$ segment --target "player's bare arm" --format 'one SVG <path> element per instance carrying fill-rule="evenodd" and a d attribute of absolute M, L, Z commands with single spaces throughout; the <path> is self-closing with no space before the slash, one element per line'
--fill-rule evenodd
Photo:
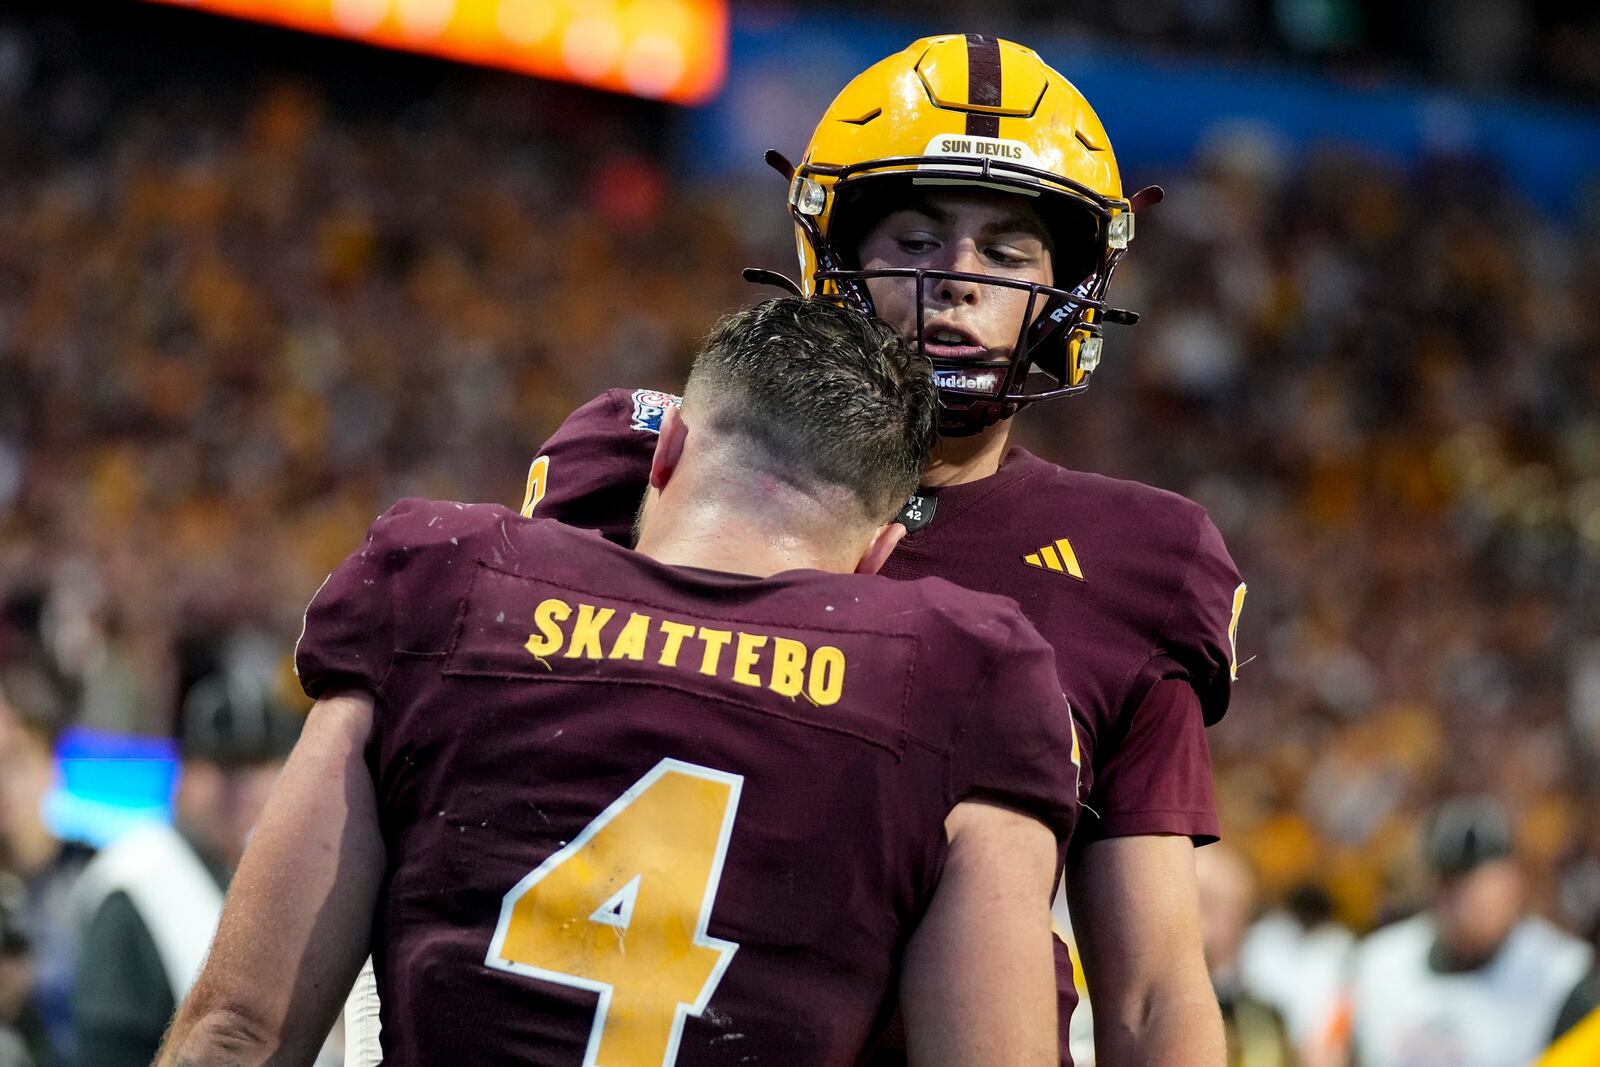
<path fill-rule="evenodd" d="M 957 805 L 945 822 L 950 845 L 947 862 L 933 901 L 907 948 L 901 989 L 910 1063 L 919 1067 L 960 1067 L 999 1064 L 1046 1067 L 1058 1063 L 1055 981 L 1050 942 L 1049 900 L 1055 876 L 1056 840 L 1050 829 L 1034 818 L 994 805 L 971 801 Z"/>
<path fill-rule="evenodd" d="M 200 977 L 179 1010 L 157 1063 L 163 1067 L 312 1063 L 365 956 L 373 908 L 384 867 L 384 850 L 378 827 L 374 786 L 362 756 L 373 722 L 373 699 L 365 693 L 347 692 L 321 699 L 312 709 L 231 885 L 216 939 Z"/>
<path fill-rule="evenodd" d="M 1182 1063 L 1191 1067 L 1222 1067 L 1226 1060 L 1223 1029 L 1202 954 L 1192 842 L 1183 835 L 1140 835 L 1095 841 L 1074 854 L 1067 873 L 1068 897 L 1074 915 L 1094 916 L 1075 930 L 1094 1009 L 1097 1062 L 1106 1067 L 1142 1067 L 1149 1064 Z"/>

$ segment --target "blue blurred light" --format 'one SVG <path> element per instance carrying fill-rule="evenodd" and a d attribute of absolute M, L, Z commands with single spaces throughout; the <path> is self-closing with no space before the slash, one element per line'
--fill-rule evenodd
<path fill-rule="evenodd" d="M 171 822 L 170 800 L 179 765 L 176 744 L 170 739 L 114 734 L 76 727 L 61 737 L 56 752 L 60 784 L 44 801 L 44 818 L 55 834 L 103 846 L 137 824 L 151 820 Z"/>

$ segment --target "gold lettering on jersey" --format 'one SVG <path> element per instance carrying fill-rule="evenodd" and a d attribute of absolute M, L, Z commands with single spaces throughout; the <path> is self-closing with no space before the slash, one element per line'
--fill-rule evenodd
<path fill-rule="evenodd" d="M 847 667 L 844 651 L 832 645 L 811 646 L 791 638 L 693 625 L 634 612 L 619 624 L 615 609 L 551 598 L 539 602 L 532 615 L 536 632 L 528 637 L 524 647 L 539 660 L 558 655 L 568 659 L 652 660 L 662 667 L 691 670 L 708 677 L 721 677 L 752 688 L 765 688 L 790 699 L 803 698 L 820 707 L 836 705 L 842 697 Z M 651 639 L 659 634 L 659 648 L 653 657 L 648 652 Z M 695 648 L 685 645 L 698 641 L 700 656 L 694 659 Z M 732 646 L 732 655 L 723 655 Z"/>
<path fill-rule="evenodd" d="M 841 694 L 845 669 L 845 660 L 842 652 L 834 646 L 822 646 L 816 650 L 808 676 L 807 693 L 812 702 L 820 706 L 827 706 L 838 702 Z"/>
<path fill-rule="evenodd" d="M 537 659 L 553 654 L 561 648 L 565 639 L 559 623 L 570 617 L 571 607 L 563 601 L 553 598 L 542 601 L 535 610 L 534 621 L 539 633 L 529 637 L 525 647 Z"/>
<path fill-rule="evenodd" d="M 759 650 L 768 642 L 765 635 L 751 634 L 740 632 L 731 679 L 737 683 L 753 687 L 761 687 L 761 680 L 752 672 L 759 658 Z"/>
<path fill-rule="evenodd" d="M 683 641 L 687 638 L 694 636 L 696 630 L 694 626 L 663 619 L 660 626 L 666 640 L 659 662 L 662 666 L 676 667 L 679 653 Z"/>
<path fill-rule="evenodd" d="M 650 630 L 650 617 L 637 613 L 632 613 L 613 644 L 608 654 L 608 659 L 621 659 L 642 660 Z"/>
<path fill-rule="evenodd" d="M 722 651 L 733 638 L 733 632 L 702 627 L 698 630 L 698 636 L 705 646 L 699 673 L 709 676 L 716 676 Z"/>
<path fill-rule="evenodd" d="M 600 635 L 603 628 L 615 614 L 615 609 L 609 608 L 598 609 L 588 604 L 579 604 L 578 614 L 565 654 L 568 659 L 582 657 L 592 659 L 601 659 Z"/>
<path fill-rule="evenodd" d="M 769 684 L 773 691 L 790 698 L 798 697 L 805 685 L 805 666 L 808 650 L 803 643 L 789 638 L 775 637 L 773 641 L 773 657 Z"/>

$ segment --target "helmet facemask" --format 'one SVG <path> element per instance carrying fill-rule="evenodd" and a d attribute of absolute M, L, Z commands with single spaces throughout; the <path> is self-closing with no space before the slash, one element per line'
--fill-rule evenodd
<path fill-rule="evenodd" d="M 878 160 L 847 167 L 801 166 L 794 174 L 790 191 L 790 210 L 817 264 L 807 288 L 818 296 L 850 304 L 869 313 L 877 312 L 866 282 L 871 279 L 902 278 L 916 287 L 916 345 L 933 365 L 944 411 L 940 432 L 947 436 L 971 435 L 1035 402 L 1082 392 L 1099 359 L 1103 321 L 1132 321 L 1136 316 L 1107 307 L 1104 296 L 1111 273 L 1125 252 L 1133 226 L 1126 201 L 1106 199 L 1050 173 L 984 158 L 929 156 Z M 871 227 L 896 205 L 906 203 L 908 186 L 973 185 L 1025 197 L 1036 205 L 1050 235 L 1049 250 L 1058 284 L 1033 283 L 987 274 L 923 268 L 861 268 L 856 248 Z M 928 290 L 942 280 L 1012 289 L 1028 294 L 1017 338 L 1010 351 L 980 360 L 932 356 L 925 350 Z M 826 234 L 819 222 L 819 205 L 828 208 Z M 1062 191 L 1042 191 L 1045 180 Z M 817 178 L 833 179 L 825 187 Z"/>

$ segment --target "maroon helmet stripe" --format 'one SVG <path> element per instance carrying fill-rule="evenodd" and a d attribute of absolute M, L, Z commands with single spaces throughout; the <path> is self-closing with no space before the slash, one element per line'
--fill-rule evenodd
<path fill-rule="evenodd" d="M 998 38 L 980 34 L 967 34 L 969 81 L 969 103 L 976 106 L 999 107 L 1001 102 L 1001 58 Z M 997 115 L 969 112 L 966 121 L 966 134 L 974 136 L 998 137 L 1000 119 Z"/>

